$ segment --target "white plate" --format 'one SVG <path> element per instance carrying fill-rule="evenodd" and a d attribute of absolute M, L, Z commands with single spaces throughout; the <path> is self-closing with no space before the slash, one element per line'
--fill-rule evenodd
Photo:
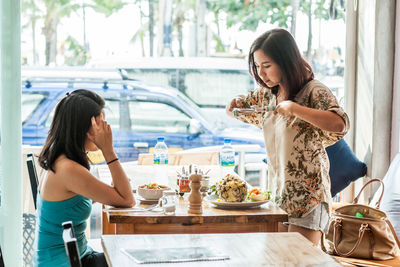
<path fill-rule="evenodd" d="M 227 202 L 220 200 L 222 201 L 217 201 L 218 197 L 208 197 L 208 201 L 218 207 L 237 208 L 245 208 L 256 207 L 264 204 L 268 202 L 270 200 L 259 201 L 241 202 Z"/>
<path fill-rule="evenodd" d="M 157 204 L 159 201 L 159 199 L 146 199 L 139 196 L 138 195 L 136 199 L 140 201 L 141 204 Z"/>

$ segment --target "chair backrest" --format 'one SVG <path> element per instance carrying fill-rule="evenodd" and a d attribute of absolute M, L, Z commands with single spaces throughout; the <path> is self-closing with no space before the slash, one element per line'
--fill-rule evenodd
<path fill-rule="evenodd" d="M 27 164 L 28 171 L 31 187 L 32 194 L 35 208 L 36 211 L 36 203 L 38 188 L 39 184 L 38 179 L 38 177 L 35 165 L 34 157 L 32 153 L 28 153 L 30 154 L 27 154 L 26 164 Z"/>
<path fill-rule="evenodd" d="M 168 165 L 188 165 L 192 164 L 201 165 L 219 165 L 219 153 L 215 151 L 207 151 L 189 152 L 185 152 L 184 150 L 179 152 L 173 153 L 168 153 Z M 138 165 L 153 165 L 153 154 L 139 154 L 138 161 Z"/>
<path fill-rule="evenodd" d="M 176 165 L 188 165 L 192 164 L 201 165 L 219 165 L 219 152 L 215 151 L 209 151 L 189 152 L 182 151 L 176 153 L 177 155 L 175 162 Z"/>
<path fill-rule="evenodd" d="M 138 161 L 137 165 L 153 165 L 154 161 L 153 154 L 147 153 L 140 153 L 138 157 Z M 168 164 L 171 165 L 175 165 L 176 153 L 168 153 Z"/>
<path fill-rule="evenodd" d="M 0 267 L 4 267 L 5 265 L 4 266 L 4 261 L 1 249 L 1 245 L 0 247 Z"/>
<path fill-rule="evenodd" d="M 72 221 L 68 221 L 63 223 L 62 222 L 63 232 L 63 238 L 67 256 L 68 256 L 69 262 L 71 267 L 82 267 L 80 258 L 78 250 L 77 240 L 76 240 L 72 224 Z"/>

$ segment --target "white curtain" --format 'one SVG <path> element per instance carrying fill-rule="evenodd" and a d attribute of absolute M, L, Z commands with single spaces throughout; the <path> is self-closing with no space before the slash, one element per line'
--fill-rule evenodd
<path fill-rule="evenodd" d="M 392 121 L 391 144 L 391 150 L 390 159 L 392 160 L 399 151 L 400 153 L 400 1 L 396 1 L 396 13 L 395 18 L 396 16 L 395 35 L 395 54 L 394 58 L 395 62 L 394 64 L 393 87 L 393 93 L 392 114 Z"/>

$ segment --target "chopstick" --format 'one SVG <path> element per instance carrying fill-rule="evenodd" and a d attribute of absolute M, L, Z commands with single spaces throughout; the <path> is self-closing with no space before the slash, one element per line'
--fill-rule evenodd
<path fill-rule="evenodd" d="M 276 106 L 271 106 L 273 107 L 267 106 L 262 107 L 258 106 L 252 106 L 249 108 L 237 108 L 233 109 L 233 112 L 234 116 L 237 116 L 241 114 L 246 115 L 252 114 L 254 113 L 274 111 L 276 108 Z"/>

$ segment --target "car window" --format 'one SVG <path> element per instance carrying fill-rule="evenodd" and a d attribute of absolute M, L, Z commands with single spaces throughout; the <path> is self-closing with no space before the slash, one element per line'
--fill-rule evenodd
<path fill-rule="evenodd" d="M 128 68 L 124 70 L 129 78 L 163 86 L 171 86 L 177 88 L 201 107 L 222 107 L 234 96 L 240 94 L 245 94 L 254 89 L 254 80 L 246 70 L 218 69 L 169 69 L 165 68 L 139 69 L 130 69 Z"/>
<path fill-rule="evenodd" d="M 112 129 L 119 129 L 119 102 L 118 100 L 114 100 L 106 99 L 105 102 L 105 106 L 104 110 L 105 112 L 106 120 L 110 125 Z M 56 105 L 51 112 L 50 112 L 48 117 L 46 120 L 45 127 L 49 129 L 54 116 Z"/>
<path fill-rule="evenodd" d="M 133 131 L 138 132 L 173 133 L 189 134 L 190 122 L 191 118 L 184 113 L 178 109 L 172 106 L 165 103 L 157 102 L 135 101 L 129 101 L 129 107 Z"/>
<path fill-rule="evenodd" d="M 45 126 L 46 128 L 50 128 L 51 124 L 53 120 L 54 115 L 56 106 L 55 106 L 51 112 L 49 114 L 48 118 L 46 119 Z"/>
<path fill-rule="evenodd" d="M 233 97 L 240 94 L 245 94 L 253 89 L 253 83 L 250 75 L 246 72 L 232 71 L 227 71 L 197 70 L 199 71 L 188 71 L 185 76 L 185 82 L 186 94 L 196 103 L 201 106 L 218 106 L 225 105 Z"/>
<path fill-rule="evenodd" d="M 41 93 L 22 93 L 21 98 L 21 102 L 22 106 L 21 111 L 21 119 L 22 123 L 25 123 L 30 117 L 40 104 L 47 96 L 47 94 Z"/>
<path fill-rule="evenodd" d="M 119 102 L 118 100 L 110 99 L 105 99 L 105 106 L 104 110 L 105 114 L 105 119 L 112 129 L 119 129 L 119 121 L 120 117 L 119 106 Z"/>
<path fill-rule="evenodd" d="M 166 69 L 159 69 L 155 70 L 149 69 L 150 70 L 144 69 L 128 69 L 126 70 L 130 79 L 133 79 L 145 82 L 150 84 L 154 84 L 166 86 L 171 85 L 169 77 L 170 77 L 170 75 Z"/>

